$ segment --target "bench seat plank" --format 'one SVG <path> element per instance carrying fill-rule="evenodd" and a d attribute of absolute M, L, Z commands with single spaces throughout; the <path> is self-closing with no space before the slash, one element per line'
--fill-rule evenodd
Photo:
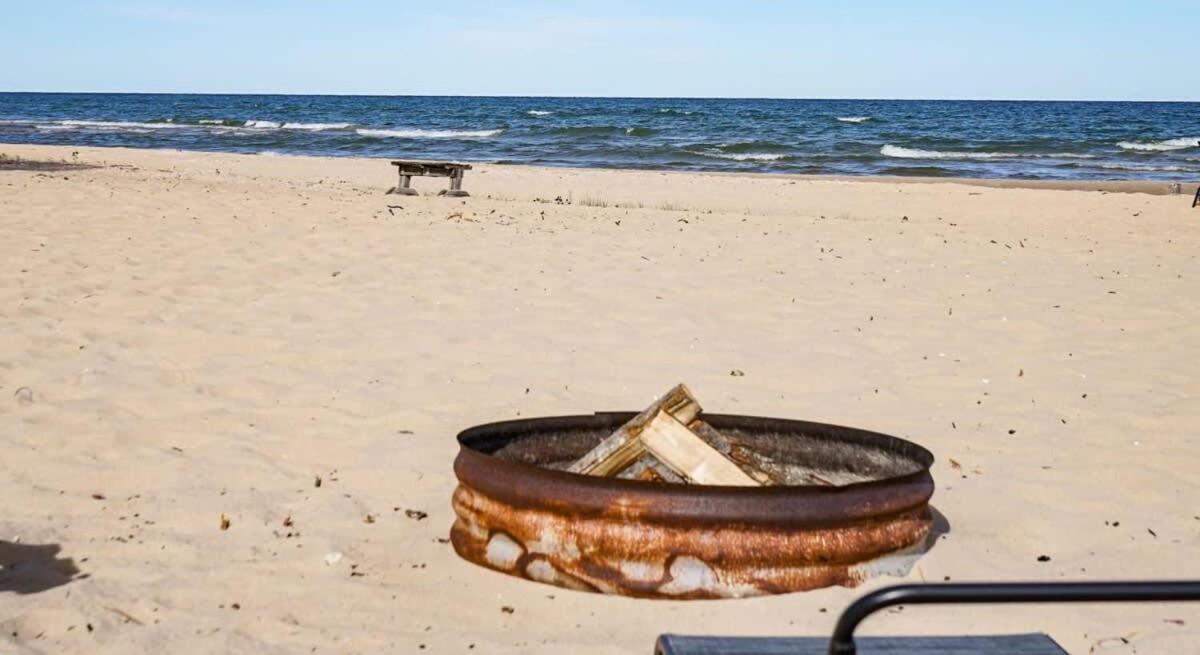
<path fill-rule="evenodd" d="M 891 637 L 862 637 L 855 640 L 859 655 L 1067 655 L 1066 651 L 1045 634 L 1021 634 L 1016 635 L 982 636 Z M 713 637 L 674 635 L 667 634 L 660 637 L 655 650 L 656 655 L 827 655 L 830 640 L 825 637 Z"/>

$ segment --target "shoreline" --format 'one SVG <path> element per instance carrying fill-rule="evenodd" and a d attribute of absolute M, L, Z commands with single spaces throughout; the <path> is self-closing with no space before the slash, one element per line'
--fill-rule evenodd
<path fill-rule="evenodd" d="M 480 169 L 497 169 L 579 173 L 592 172 L 608 174 L 651 174 L 785 180 L 793 181 L 882 184 L 955 184 L 982 188 L 1057 191 L 1085 191 L 1107 193 L 1139 193 L 1151 195 L 1192 195 L 1189 187 L 1200 185 L 1200 178 L 1170 182 L 1151 180 L 1071 180 L 867 175 L 823 175 L 738 171 L 700 171 L 639 168 L 582 167 L 494 163 L 464 159 L 456 159 Z M 53 153 L 49 156 L 70 156 L 71 152 L 113 152 L 172 153 L 189 155 L 226 156 L 255 159 L 266 157 L 308 161 L 390 162 L 394 157 L 306 155 L 280 153 L 258 154 L 167 148 L 137 148 L 125 146 L 82 146 L 33 144 L 0 142 L 0 152 L 25 150 Z"/>

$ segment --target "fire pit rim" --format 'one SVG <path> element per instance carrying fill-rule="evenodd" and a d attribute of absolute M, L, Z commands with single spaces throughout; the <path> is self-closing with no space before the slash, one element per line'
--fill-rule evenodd
<path fill-rule="evenodd" d="M 881 433 L 821 423 L 732 415 L 704 414 L 707 421 L 717 429 L 810 437 L 883 449 L 907 461 L 904 468 L 877 469 L 884 477 L 836 487 L 816 486 L 741 487 L 658 483 L 574 474 L 492 454 L 521 436 L 616 429 L 635 413 L 607 412 L 598 414 L 518 419 L 484 424 L 463 430 L 458 436 L 460 451 L 453 465 L 458 484 L 452 499 L 456 517 L 450 539 L 456 552 L 466 560 L 505 573 L 569 588 L 651 598 L 728 598 L 811 589 L 836 584 L 851 585 L 909 561 L 931 531 L 932 453 L 914 443 Z M 544 453 L 557 459 L 567 452 L 551 450 Z"/>
<path fill-rule="evenodd" d="M 729 414 L 704 413 L 705 420 L 718 429 L 774 430 L 781 432 L 838 432 L 834 439 L 898 451 L 921 465 L 920 469 L 909 474 L 880 478 L 836 486 L 804 485 L 749 486 L 742 487 L 694 484 L 666 484 L 650 481 L 578 474 L 495 457 L 494 453 L 480 448 L 476 441 L 482 441 L 497 432 L 515 434 L 526 431 L 533 432 L 551 429 L 579 429 L 585 422 L 596 421 L 595 427 L 617 427 L 635 416 L 637 412 L 605 411 L 592 414 L 565 415 L 503 420 L 476 425 L 460 431 L 455 438 L 461 449 L 486 458 L 496 463 L 519 468 L 524 474 L 542 476 L 588 487 L 666 494 L 682 490 L 689 498 L 697 495 L 744 496 L 814 494 L 843 494 L 849 491 L 916 482 L 929 478 L 929 470 L 937 459 L 931 451 L 909 440 L 879 432 L 834 424 L 800 420 Z"/>

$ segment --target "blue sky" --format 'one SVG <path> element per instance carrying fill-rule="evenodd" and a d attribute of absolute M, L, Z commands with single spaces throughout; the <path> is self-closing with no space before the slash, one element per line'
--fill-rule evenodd
<path fill-rule="evenodd" d="M 88 91 L 753 97 L 1200 100 L 1200 1 L 1002 0 L 720 1 L 603 2 L 467 0 L 223 1 L 69 2 L 0 0 L 5 46 L 0 91 Z"/>

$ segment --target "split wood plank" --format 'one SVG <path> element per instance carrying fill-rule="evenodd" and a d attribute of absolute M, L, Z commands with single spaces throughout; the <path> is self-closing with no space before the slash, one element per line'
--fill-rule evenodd
<path fill-rule="evenodd" d="M 679 484 L 686 484 L 686 480 L 678 475 L 651 454 L 646 453 L 633 464 L 621 472 L 618 477 L 625 479 L 630 479 Z"/>
<path fill-rule="evenodd" d="M 639 437 L 645 427 L 661 410 L 689 424 L 699 415 L 702 408 L 683 383 L 677 385 L 644 411 L 632 419 L 569 467 L 567 472 L 601 476 L 614 476 L 640 459 L 647 452 Z"/>
<path fill-rule="evenodd" d="M 742 470 L 761 485 L 766 486 L 775 486 L 778 481 L 765 471 L 749 458 L 742 455 L 739 451 L 746 450 L 739 446 L 735 447 L 728 438 L 702 419 L 698 418 L 686 426 L 708 444 L 734 463 Z"/>
<path fill-rule="evenodd" d="M 640 430 L 640 440 L 646 450 L 668 467 L 691 482 L 710 485 L 739 486 L 761 486 L 756 480 L 690 430 L 687 426 L 661 408 Z"/>

